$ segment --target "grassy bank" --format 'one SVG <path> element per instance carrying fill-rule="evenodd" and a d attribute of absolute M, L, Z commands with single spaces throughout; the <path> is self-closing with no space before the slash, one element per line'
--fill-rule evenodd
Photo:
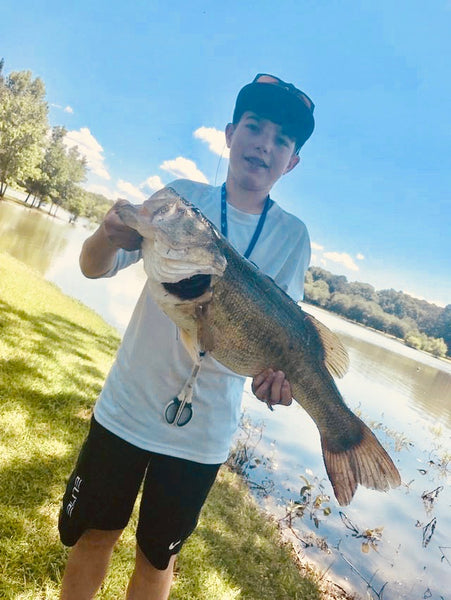
<path fill-rule="evenodd" d="M 78 302 L 62 294 L 57 288 L 11 257 L 0 254 L 0 599 L 56 599 L 67 550 L 59 542 L 56 524 L 63 489 L 87 429 L 92 407 L 119 343 L 118 334 L 97 315 Z M 293 561 L 289 548 L 280 543 L 278 529 L 262 516 L 238 477 L 223 469 L 202 514 L 199 526 L 182 551 L 171 600 L 224 600 L 228 599 L 315 600 L 321 597 L 312 576 L 304 577 Z M 125 532 L 114 554 L 110 573 L 98 597 L 111 600 L 121 598 L 133 563 L 135 511 L 132 522 Z"/>

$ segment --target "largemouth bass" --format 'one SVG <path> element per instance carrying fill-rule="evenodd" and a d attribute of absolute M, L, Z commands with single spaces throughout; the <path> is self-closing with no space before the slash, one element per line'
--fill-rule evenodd
<path fill-rule="evenodd" d="M 400 476 L 393 462 L 370 429 L 347 407 L 332 377 L 342 377 L 348 368 L 348 355 L 339 338 L 312 316 L 305 312 L 267 276 L 239 254 L 200 211 L 169 187 L 155 194 L 140 207 L 125 205 L 116 208 L 123 223 L 138 231 L 143 238 L 142 247 L 144 266 L 153 299 L 180 329 L 185 344 L 195 362 L 200 352 L 208 352 L 218 361 L 236 373 L 253 377 L 268 367 L 283 371 L 292 387 L 293 397 L 313 419 L 320 433 L 324 464 L 339 505 L 349 505 L 359 484 L 369 488 L 385 491 L 400 484 Z"/>

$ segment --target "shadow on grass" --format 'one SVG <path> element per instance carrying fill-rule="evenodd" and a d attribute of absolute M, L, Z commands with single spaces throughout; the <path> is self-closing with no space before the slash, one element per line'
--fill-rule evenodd
<path fill-rule="evenodd" d="M 82 423 L 77 432 L 60 431 L 62 438 L 68 438 L 66 445 L 61 444 L 61 455 L 55 455 L 44 447 L 45 435 L 42 444 L 44 451 L 40 449 L 38 435 L 30 430 L 29 435 L 35 438 L 37 444 L 32 453 L 12 459 L 0 468 L 0 598 L 11 599 L 23 598 L 44 599 L 57 598 L 59 585 L 66 558 L 66 550 L 60 542 L 57 529 L 58 513 L 65 485 L 78 453 L 82 438 L 87 429 L 87 423 Z"/>
<path fill-rule="evenodd" d="M 46 312 L 38 315 L 34 315 L 13 307 L 5 301 L 0 300 L 0 330 L 3 341 L 8 344 L 15 345 L 20 337 L 18 326 L 22 329 L 28 325 L 30 329 L 30 338 L 34 334 L 36 338 L 33 350 L 48 357 L 50 341 L 52 349 L 60 349 L 71 353 L 85 361 L 92 360 L 91 356 L 85 352 L 81 352 L 79 344 L 85 344 L 89 340 L 95 349 L 111 354 L 118 348 L 119 336 L 115 334 L 100 334 L 71 320 L 51 312 Z"/>

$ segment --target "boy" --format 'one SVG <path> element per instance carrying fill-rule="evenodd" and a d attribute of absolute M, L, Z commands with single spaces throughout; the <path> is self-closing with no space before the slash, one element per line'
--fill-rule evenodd
<path fill-rule="evenodd" d="M 196 384 L 192 410 L 177 415 L 176 397 L 191 372 L 192 362 L 181 342 L 176 327 L 154 304 L 145 285 L 111 370 L 96 404 L 89 434 L 67 487 L 59 522 L 61 540 L 72 547 L 63 580 L 61 596 L 63 600 L 91 599 L 103 580 L 114 545 L 128 521 L 140 486 L 144 482 L 137 536 L 135 568 L 127 590 L 127 600 L 164 600 L 168 598 L 176 555 L 197 524 L 198 516 L 221 464 L 227 458 L 230 442 L 238 424 L 244 378 L 236 375 L 206 355 Z M 274 183 L 299 163 L 298 151 L 314 130 L 313 103 L 302 91 L 272 75 L 261 74 L 239 92 L 233 116 L 225 131 L 230 160 L 225 184 L 219 188 L 186 180 L 175 181 L 170 185 L 182 196 L 197 206 L 228 238 L 232 244 L 296 300 L 302 297 L 304 276 L 310 260 L 310 243 L 304 223 L 280 208 L 268 195 Z M 122 224 L 113 206 L 95 233 L 84 243 L 80 258 L 81 269 L 87 277 L 113 276 L 121 269 L 140 259 L 140 235 Z M 291 405 L 291 388 L 282 371 L 274 373 L 269 369 L 254 378 L 252 389 L 258 398 L 272 404 Z"/>

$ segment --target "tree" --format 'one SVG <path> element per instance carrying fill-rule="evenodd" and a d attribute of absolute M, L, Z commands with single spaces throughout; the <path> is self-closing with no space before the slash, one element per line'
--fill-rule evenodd
<path fill-rule="evenodd" d="M 435 327 L 434 334 L 433 332 L 434 337 L 442 338 L 447 346 L 448 350 L 448 355 L 451 355 L 451 304 L 449 304 L 441 310 L 441 313 L 436 322 Z"/>
<path fill-rule="evenodd" d="M 28 175 L 22 183 L 26 189 L 28 193 L 33 195 L 38 201 L 38 208 L 45 199 L 56 195 L 58 187 L 62 185 L 66 178 L 66 150 L 63 141 L 66 131 L 63 127 L 53 127 L 50 137 L 47 137 L 44 155 L 40 163 L 33 173 Z"/>
<path fill-rule="evenodd" d="M 437 338 L 430 337 L 423 333 L 414 330 L 406 334 L 404 340 L 406 344 L 414 348 L 428 352 L 436 356 L 445 357 L 448 350 L 447 346 L 442 338 L 437 339 Z"/>
<path fill-rule="evenodd" d="M 86 198 L 86 191 L 80 187 L 72 184 L 69 184 L 66 188 L 64 195 L 65 196 L 63 202 L 64 206 L 71 214 L 70 222 L 75 223 L 79 216 L 84 213 L 86 206 L 87 201 Z"/>
<path fill-rule="evenodd" d="M 113 205 L 113 201 L 100 194 L 98 194 L 91 192 L 86 192 L 86 203 L 85 207 L 84 214 L 89 220 L 100 224 L 100 223 L 107 212 Z"/>
<path fill-rule="evenodd" d="M 376 301 L 377 295 L 375 289 L 372 285 L 361 282 L 356 281 L 348 283 L 346 294 L 347 293 L 360 296 L 369 301 Z"/>
<path fill-rule="evenodd" d="M 305 283 L 305 300 L 314 304 L 326 307 L 330 298 L 329 285 L 323 280 L 317 280 L 310 283 L 307 280 Z"/>
<path fill-rule="evenodd" d="M 77 147 L 72 147 L 64 155 L 64 176 L 62 180 L 56 187 L 56 193 L 51 195 L 52 201 L 60 204 L 73 215 L 73 222 L 83 213 L 86 202 L 86 192 L 77 185 L 85 180 L 87 167 L 85 158 L 81 156 Z"/>
<path fill-rule="evenodd" d="M 55 215 L 59 205 L 72 212 L 76 219 L 81 213 L 85 204 L 84 193 L 77 185 L 85 179 L 86 171 L 86 159 L 80 155 L 77 147 L 68 150 L 64 142 L 66 131 L 63 127 L 57 126 L 52 129 L 51 135 L 47 140 L 44 156 L 34 176 L 27 177 L 24 182 L 27 191 L 38 199 L 38 208 L 44 200 L 51 200 Z"/>
<path fill-rule="evenodd" d="M 45 86 L 41 79 L 37 78 L 33 79 L 30 71 L 11 72 L 7 77 L 0 76 L 0 199 L 4 196 L 8 184 L 15 181 L 23 181 L 27 177 L 37 174 L 37 166 L 42 158 L 45 135 L 48 128 L 47 115 L 48 109 L 45 100 Z"/>

